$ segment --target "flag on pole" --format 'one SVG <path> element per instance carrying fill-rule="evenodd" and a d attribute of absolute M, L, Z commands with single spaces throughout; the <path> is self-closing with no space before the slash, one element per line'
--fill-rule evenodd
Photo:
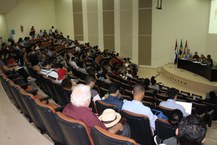
<path fill-rule="evenodd" d="M 175 51 L 174 64 L 177 64 L 178 58 L 178 53 L 179 53 L 177 40 L 176 38 L 174 53 Z"/>
<path fill-rule="evenodd" d="M 181 41 L 179 51 L 179 58 L 182 58 L 183 56 L 183 51 L 182 38 Z"/>
<path fill-rule="evenodd" d="M 186 39 L 184 51 L 183 53 L 183 57 L 186 53 L 187 54 L 188 47 L 187 42 L 187 41 Z"/>

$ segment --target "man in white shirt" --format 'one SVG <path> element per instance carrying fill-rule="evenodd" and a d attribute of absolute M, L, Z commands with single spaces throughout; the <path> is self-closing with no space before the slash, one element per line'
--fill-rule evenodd
<path fill-rule="evenodd" d="M 146 115 L 148 118 L 149 116 L 150 125 L 153 130 L 155 130 L 155 121 L 157 118 L 158 117 L 154 115 L 149 107 L 143 105 L 142 102 L 141 102 L 144 97 L 145 90 L 143 86 L 138 84 L 137 83 L 134 87 L 132 94 L 133 92 L 133 99 L 132 101 L 128 101 L 123 104 L 122 110 L 126 110 L 137 114 Z"/>
<path fill-rule="evenodd" d="M 85 79 L 85 84 L 90 87 L 91 91 L 91 97 L 94 102 L 98 100 L 102 100 L 101 99 L 97 91 L 93 89 L 95 85 L 96 82 L 96 78 L 92 76 L 88 75 Z"/>
<path fill-rule="evenodd" d="M 183 114 L 183 116 L 187 116 L 190 114 L 186 113 L 186 112 L 183 106 L 179 104 L 178 104 L 175 102 L 177 98 L 178 90 L 174 88 L 170 88 L 167 92 L 168 99 L 166 100 L 168 101 L 164 101 L 159 104 L 159 106 L 161 106 L 172 109 L 179 109 Z"/>
<path fill-rule="evenodd" d="M 51 67 L 51 63 L 47 61 L 45 61 L 42 65 L 42 69 L 40 71 L 41 74 L 46 75 L 46 76 L 51 78 L 55 80 L 58 78 L 58 73 L 52 68 Z"/>

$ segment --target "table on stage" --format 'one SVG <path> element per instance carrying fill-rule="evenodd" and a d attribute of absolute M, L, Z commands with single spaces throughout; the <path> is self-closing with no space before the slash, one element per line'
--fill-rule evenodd
<path fill-rule="evenodd" d="M 200 62 L 194 62 L 183 59 L 178 59 L 178 63 L 177 67 L 183 69 L 187 70 L 194 73 L 204 77 L 208 79 L 210 81 L 217 81 L 217 68 L 215 67 L 210 67 L 205 64 L 201 64 Z"/>

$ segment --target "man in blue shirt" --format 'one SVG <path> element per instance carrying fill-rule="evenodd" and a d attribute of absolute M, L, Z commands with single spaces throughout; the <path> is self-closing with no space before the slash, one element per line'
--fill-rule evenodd
<path fill-rule="evenodd" d="M 161 106 L 171 109 L 179 109 L 183 114 L 183 116 L 187 116 L 190 114 L 186 113 L 186 112 L 183 106 L 179 104 L 178 104 L 175 102 L 177 98 L 178 90 L 174 88 L 170 88 L 167 92 L 168 99 L 166 100 L 168 101 L 164 101 L 159 104 L 159 106 Z"/>
<path fill-rule="evenodd" d="M 109 89 L 109 97 L 104 100 L 104 102 L 109 104 L 114 105 L 117 107 L 118 111 L 120 111 L 123 105 L 123 101 L 119 100 L 118 98 L 120 94 L 120 92 L 119 88 L 120 90 L 119 86 L 118 86 L 114 84 L 113 83 Z"/>
<path fill-rule="evenodd" d="M 158 117 L 154 115 L 149 107 L 143 105 L 142 102 L 141 102 L 144 97 L 145 90 L 143 86 L 138 84 L 137 83 L 134 87 L 133 92 L 133 99 L 134 100 L 125 102 L 122 108 L 122 110 L 126 110 L 134 113 L 144 115 L 148 117 L 150 122 L 150 126 L 152 129 L 153 132 L 155 129 L 155 121 L 157 118 Z"/>

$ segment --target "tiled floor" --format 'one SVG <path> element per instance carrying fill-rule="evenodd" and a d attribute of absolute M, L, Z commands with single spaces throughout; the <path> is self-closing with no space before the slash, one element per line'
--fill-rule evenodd
<path fill-rule="evenodd" d="M 0 86 L 0 138 L 0 145 L 52 145 L 53 143 L 49 138 L 47 135 L 41 135 L 38 130 L 34 127 L 34 125 L 29 123 L 27 119 L 22 115 L 20 114 L 18 109 L 10 102 L 5 93 L 1 85 Z M 213 122 L 212 128 L 208 128 L 206 140 L 206 145 L 217 145 L 217 122 Z M 157 69 L 149 69 L 151 68 L 146 69 L 142 68 L 139 72 L 139 75 L 145 77 L 150 77 L 157 74 Z M 173 86 L 177 84 L 175 84 L 166 80 L 163 76 L 159 75 L 156 79 L 157 79 L 157 81 L 163 82 L 165 85 L 177 87 L 177 88 L 180 86 Z"/>

